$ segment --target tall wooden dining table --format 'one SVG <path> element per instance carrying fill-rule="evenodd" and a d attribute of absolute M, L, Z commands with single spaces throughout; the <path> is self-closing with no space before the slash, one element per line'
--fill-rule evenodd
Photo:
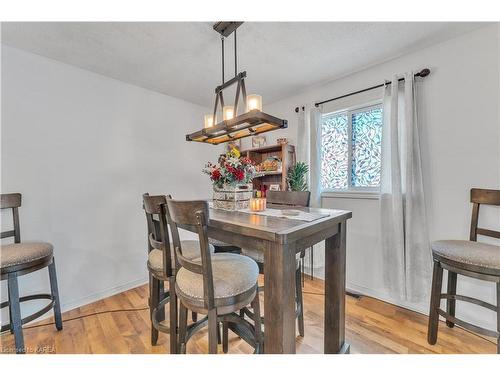
<path fill-rule="evenodd" d="M 349 346 L 345 341 L 345 288 L 346 266 L 346 221 L 353 216 L 350 211 L 309 208 L 300 208 L 307 212 L 324 214 L 328 215 L 310 222 L 278 217 L 266 216 L 237 211 L 227 211 L 211 208 L 208 230 L 208 237 L 241 247 L 264 250 L 264 320 L 265 324 L 264 347 L 265 353 L 295 353 L 295 286 L 296 254 L 325 239 L 325 298 L 324 321 L 324 353 L 349 353 Z"/>

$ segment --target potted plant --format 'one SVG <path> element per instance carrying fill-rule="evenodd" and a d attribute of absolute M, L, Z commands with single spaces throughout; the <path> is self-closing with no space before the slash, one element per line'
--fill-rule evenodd
<path fill-rule="evenodd" d="M 289 189 L 292 191 L 308 191 L 307 175 L 309 168 L 307 164 L 303 162 L 297 162 L 295 165 L 289 168 L 287 180 Z"/>

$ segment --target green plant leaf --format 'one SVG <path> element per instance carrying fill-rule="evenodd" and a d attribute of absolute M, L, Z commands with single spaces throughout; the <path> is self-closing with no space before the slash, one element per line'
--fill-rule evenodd
<path fill-rule="evenodd" d="M 308 189 L 307 181 L 306 179 L 309 168 L 307 164 L 303 162 L 297 162 L 294 166 L 290 167 L 288 173 L 288 179 L 287 177 L 289 187 L 291 191 L 307 191 Z"/>

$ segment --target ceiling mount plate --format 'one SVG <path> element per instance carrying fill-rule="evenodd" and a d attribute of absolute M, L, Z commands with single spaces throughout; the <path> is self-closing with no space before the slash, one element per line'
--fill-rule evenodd
<path fill-rule="evenodd" d="M 223 37 L 227 37 L 236 30 L 239 26 L 243 24 L 243 22 L 218 22 L 214 24 L 213 29 L 223 36 Z"/>

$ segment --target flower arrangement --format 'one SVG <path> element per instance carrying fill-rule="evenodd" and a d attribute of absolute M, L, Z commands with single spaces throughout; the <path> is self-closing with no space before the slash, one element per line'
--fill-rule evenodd
<path fill-rule="evenodd" d="M 209 175 L 215 187 L 222 188 L 225 184 L 234 187 L 238 185 L 248 184 L 252 182 L 253 178 L 257 176 L 255 165 L 248 157 L 241 157 L 241 155 L 237 148 L 233 148 L 225 154 L 220 156 L 217 165 L 210 162 L 207 163 L 202 171 L 206 174 Z"/>

